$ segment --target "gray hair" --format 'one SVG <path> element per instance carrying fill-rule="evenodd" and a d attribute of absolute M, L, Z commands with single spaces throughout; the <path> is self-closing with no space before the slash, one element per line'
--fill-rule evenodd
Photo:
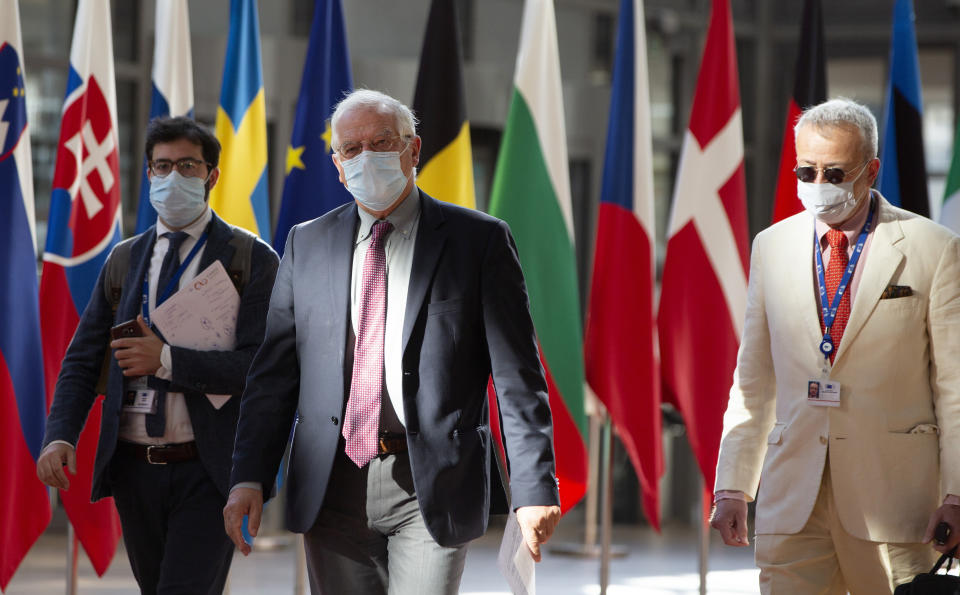
<path fill-rule="evenodd" d="M 846 97 L 838 97 L 819 104 L 806 109 L 798 120 L 794 128 L 795 136 L 805 126 L 811 126 L 818 130 L 834 127 L 852 127 L 859 132 L 862 140 L 861 145 L 862 155 L 868 159 L 876 158 L 878 153 L 878 136 L 876 119 L 870 110 L 864 105 Z"/>
<path fill-rule="evenodd" d="M 339 147 L 337 128 L 337 124 L 341 116 L 351 110 L 358 108 L 367 108 L 386 111 L 394 114 L 396 122 L 396 133 L 407 139 L 413 138 L 416 134 L 416 128 L 417 120 L 410 108 L 398 100 L 379 91 L 367 89 L 357 89 L 345 95 L 343 99 L 335 106 L 331 119 L 331 147 L 336 151 Z"/>

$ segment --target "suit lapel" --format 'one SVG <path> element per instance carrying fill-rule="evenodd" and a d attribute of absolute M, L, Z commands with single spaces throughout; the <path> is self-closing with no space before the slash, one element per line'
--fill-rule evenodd
<path fill-rule="evenodd" d="M 198 272 L 202 272 L 216 260 L 220 260 L 226 270 L 229 271 L 235 249 L 230 243 L 233 237 L 233 232 L 230 226 L 226 223 L 213 211 L 206 244 L 201 255 Z"/>
<path fill-rule="evenodd" d="M 424 301 L 447 237 L 446 231 L 443 227 L 444 219 L 439 203 L 421 190 L 421 211 L 408 290 L 402 338 L 403 351 L 405 352 L 412 330 Z"/>
<path fill-rule="evenodd" d="M 887 202 L 881 198 L 877 216 L 878 223 L 872 239 L 869 252 L 864 263 L 864 267 L 850 315 L 837 355 L 834 366 L 841 360 L 873 311 L 882 293 L 889 283 L 898 269 L 905 255 L 895 246 L 904 236 L 898 221 L 890 210 Z"/>
<path fill-rule="evenodd" d="M 141 300 L 143 283 L 149 272 L 149 265 L 156 240 L 156 228 L 154 225 L 133 242 L 130 252 L 130 267 L 125 281 L 122 302 L 118 307 L 118 321 L 123 322 L 134 318 L 141 313 Z"/>
<path fill-rule="evenodd" d="M 335 336 L 344 337 L 340 344 L 345 346 L 347 334 L 347 325 L 351 324 L 350 303 L 353 255 L 359 221 L 358 208 L 355 202 L 337 214 L 337 221 L 324 236 L 324 240 L 328 243 L 324 254 L 329 255 L 325 260 L 328 267 L 328 276 L 327 290 L 330 294 L 328 299 L 333 313 L 340 313 L 337 317 L 339 326 Z M 341 350 L 341 363 L 345 360 Z"/>
<path fill-rule="evenodd" d="M 802 246 L 802 249 L 787 249 L 782 252 L 790 259 L 783 265 L 783 270 L 790 278 L 787 284 L 775 284 L 788 292 L 786 298 L 792 305 L 792 311 L 797 313 L 808 337 L 803 343 L 818 347 L 822 339 L 818 306 L 818 290 L 814 281 L 815 270 L 813 249 L 814 245 L 814 219 L 808 216 L 802 218 L 786 237 L 789 246 Z"/>

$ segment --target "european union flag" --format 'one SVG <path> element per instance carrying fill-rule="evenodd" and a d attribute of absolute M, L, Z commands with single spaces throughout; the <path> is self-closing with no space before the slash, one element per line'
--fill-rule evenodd
<path fill-rule="evenodd" d="M 309 42 L 291 140 L 286 157 L 286 173 L 281 206 L 273 242 L 275 250 L 282 256 L 289 229 L 298 223 L 315 218 L 353 198 L 338 180 L 338 173 L 332 161 L 330 116 L 336 103 L 352 89 L 352 79 L 343 18 L 340 0 L 316 0 Z"/>
<path fill-rule="evenodd" d="M 881 168 L 879 174 L 878 189 L 890 203 L 925 216 L 930 214 L 922 132 L 922 103 L 920 77 L 912 0 L 897 0 L 894 9 L 890 59 L 890 72 L 882 133 Z"/>
<path fill-rule="evenodd" d="M 222 146 L 220 164 L 221 176 L 210 197 L 210 205 L 227 222 L 247 229 L 269 242 L 270 233 L 267 182 L 267 152 L 265 102 L 262 72 L 257 5 L 256 0 L 231 0 L 230 23 L 225 65 L 219 105 L 216 118 L 215 132 Z"/>

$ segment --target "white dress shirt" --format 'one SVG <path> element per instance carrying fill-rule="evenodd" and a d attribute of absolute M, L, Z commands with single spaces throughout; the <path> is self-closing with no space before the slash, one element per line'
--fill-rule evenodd
<path fill-rule="evenodd" d="M 145 424 L 146 414 L 122 411 L 120 417 L 119 436 L 121 440 L 143 444 L 173 444 L 194 441 L 194 435 L 183 393 L 168 391 L 166 399 L 166 425 L 164 435 L 157 437 L 152 437 L 147 434 Z M 148 310 L 151 314 L 156 306 L 157 294 L 164 289 L 157 287 L 162 263 L 170 245 L 169 239 L 162 236 L 171 230 L 158 219 L 156 226 L 157 238 L 150 261 L 148 272 Z M 182 230 L 189 235 L 180 246 L 180 261 L 184 261 L 194 247 L 213 217 L 209 206 L 199 219 Z M 193 279 L 199 273 L 199 265 L 206 246 L 204 245 L 192 259 L 179 280 L 178 288 Z M 154 376 L 166 380 L 172 379 L 172 358 L 169 345 L 164 344 L 161 356 L 161 367 Z M 126 288 L 126 291 L 140 291 L 136 288 Z"/>

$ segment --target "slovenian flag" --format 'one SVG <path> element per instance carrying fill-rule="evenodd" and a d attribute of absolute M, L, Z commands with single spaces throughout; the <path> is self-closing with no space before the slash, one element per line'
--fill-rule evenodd
<path fill-rule="evenodd" d="M 351 201 L 351 195 L 339 181 L 339 174 L 332 160 L 330 117 L 334 107 L 352 88 L 352 81 L 341 0 L 316 0 L 312 24 L 291 140 L 286 156 L 286 175 L 280 209 L 273 241 L 273 248 L 282 256 L 290 228 L 299 223 L 313 219 L 336 207 Z"/>
<path fill-rule="evenodd" d="M 36 461 L 42 445 L 46 407 L 39 316 L 36 258 L 35 218 L 30 140 L 27 127 L 27 114 L 19 15 L 17 0 L 0 0 L 0 278 L 7 280 L 0 287 L 0 449 L 3 458 L 0 473 L 0 539 L 0 590 L 5 590 L 22 560 L 51 520 L 51 510 L 46 488 L 37 478 Z"/>
<path fill-rule="evenodd" d="M 155 32 L 152 77 L 152 93 L 150 119 L 165 116 L 187 116 L 192 118 L 194 113 L 192 57 L 187 0 L 161 0 L 156 3 Z M 149 200 L 149 181 L 147 177 L 146 155 L 140 185 L 140 195 L 135 233 L 142 233 L 156 222 L 156 212 Z"/>
<path fill-rule="evenodd" d="M 890 70 L 881 135 L 881 167 L 878 178 L 878 189 L 890 203 L 924 216 L 929 216 L 930 210 L 922 133 L 922 98 L 917 45 L 914 27 L 913 0 L 896 0 L 893 16 L 893 27 L 890 54 Z"/>
<path fill-rule="evenodd" d="M 553 416 L 557 472 L 562 510 L 566 512 L 580 500 L 586 491 L 587 475 L 587 458 L 584 438 L 587 424 L 584 403 L 584 375 L 580 311 L 561 81 L 553 0 L 526 0 L 524 7 L 513 92 L 494 176 L 489 212 L 510 225 L 516 242 L 529 295 L 531 312 L 539 342 L 541 359 L 547 375 L 550 408 Z"/>
<path fill-rule="evenodd" d="M 271 227 L 267 186 L 267 150 L 265 100 L 263 85 L 257 5 L 256 0 L 231 0 L 229 33 L 220 99 L 216 117 L 215 133 L 222 146 L 220 162 L 221 178 L 210 194 L 210 205 L 226 222 L 242 227 L 256 234 L 269 243 Z"/>
<path fill-rule="evenodd" d="M 99 273 L 111 249 L 121 238 L 121 221 L 116 97 L 109 0 L 79 0 L 76 16 L 52 189 L 44 262 L 40 288 L 40 308 L 47 397 L 51 402 L 62 360 L 79 320 L 95 288 Z M 94 462 L 100 427 L 102 401 L 101 397 L 92 407 L 76 446 L 77 474 L 71 480 L 69 490 L 60 492 L 62 502 L 78 538 L 99 576 L 106 571 L 113 557 L 120 534 L 119 520 L 112 497 L 90 503 Z"/>
<path fill-rule="evenodd" d="M 593 271 L 585 335 L 586 377 L 593 391 L 606 407 L 640 481 L 645 514 L 652 526 L 659 531 L 659 480 L 663 471 L 659 374 L 655 353 L 654 289 L 655 275 L 654 245 L 655 237 L 652 139 L 644 12 L 641 0 L 621 0 L 601 196 L 598 217 Z"/>

